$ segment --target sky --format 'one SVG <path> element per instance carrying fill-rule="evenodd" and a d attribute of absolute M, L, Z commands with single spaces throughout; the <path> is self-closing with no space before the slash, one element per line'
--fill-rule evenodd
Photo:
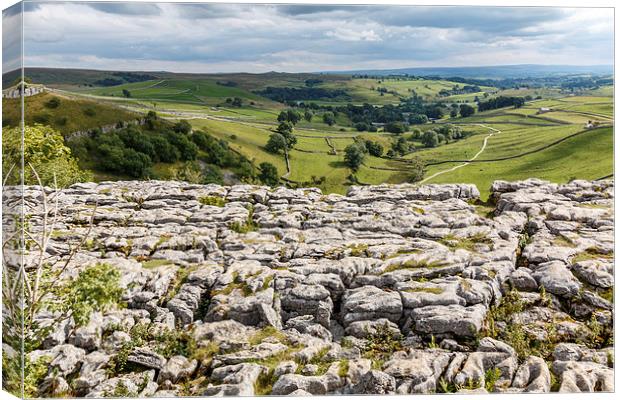
<path fill-rule="evenodd" d="M 26 67 L 48 67 L 212 73 L 217 72 L 306 72 L 419 67 L 444 67 L 525 64 L 613 65 L 613 8 L 458 7 L 282 5 L 143 3 L 29 2 L 24 5 L 24 62 Z M 19 23 L 19 14 L 9 10 L 3 13 L 4 36 L 13 37 L 3 41 L 3 72 L 19 67 L 19 46 L 15 45 Z"/>

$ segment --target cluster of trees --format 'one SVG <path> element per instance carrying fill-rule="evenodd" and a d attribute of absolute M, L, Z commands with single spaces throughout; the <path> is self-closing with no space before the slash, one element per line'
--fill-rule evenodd
<path fill-rule="evenodd" d="M 255 92 L 258 94 L 269 99 L 283 103 L 300 100 L 328 100 L 333 99 L 350 100 L 350 97 L 346 91 L 338 89 L 330 89 L 311 87 L 298 88 L 282 87 L 267 87 L 265 90 Z"/>
<path fill-rule="evenodd" d="M 353 171 L 357 171 L 361 165 L 362 165 L 367 154 L 377 157 L 381 157 L 383 155 L 384 149 L 380 143 L 369 140 L 358 140 L 345 148 L 345 152 L 344 159 L 347 166 Z"/>
<path fill-rule="evenodd" d="M 449 142 L 463 139 L 471 135 L 472 132 L 464 131 L 458 126 L 446 124 L 431 130 L 428 130 L 423 133 L 417 131 L 412 134 L 412 138 L 421 140 L 425 147 L 435 147 L 442 143 L 449 143 Z"/>
<path fill-rule="evenodd" d="M 302 114 L 295 110 L 290 109 L 281 112 L 278 116 L 278 121 L 280 122 L 275 132 L 271 134 L 265 148 L 268 152 L 275 153 L 282 151 L 286 152 L 291 149 L 297 143 L 297 139 L 293 132 L 294 127 L 302 118 Z M 304 112 L 303 118 L 309 121 L 312 119 L 312 115 L 307 109 L 305 114 Z"/>
<path fill-rule="evenodd" d="M 406 139 L 407 138 L 400 136 L 396 141 L 392 142 L 391 149 L 387 151 L 387 156 L 391 158 L 398 156 L 402 156 L 411 152 L 415 150 L 415 145 L 411 141 Z"/>
<path fill-rule="evenodd" d="M 153 75 L 130 72 L 112 72 L 111 75 L 115 77 L 108 77 L 99 79 L 93 82 L 94 85 L 99 86 L 115 86 L 127 83 L 134 83 L 157 79 L 157 77 Z"/>
<path fill-rule="evenodd" d="M 481 88 L 477 85 L 465 85 L 463 86 L 455 85 L 450 89 L 443 89 L 438 92 L 438 95 L 444 97 L 461 94 L 476 93 L 481 91 Z"/>
<path fill-rule="evenodd" d="M 40 125 L 25 126 L 23 132 L 23 159 L 25 167 L 23 172 L 25 185 L 38 185 L 40 180 L 42 185 L 52 187 L 56 186 L 60 188 L 65 187 L 77 182 L 92 180 L 92 173 L 80 168 L 77 160 L 72 154 L 70 148 L 65 145 L 63 137 L 60 132 L 48 126 Z M 22 156 L 22 130 L 18 127 L 3 129 L 2 140 L 3 155 L 2 159 L 3 181 L 10 185 L 20 184 L 20 168 Z"/>
<path fill-rule="evenodd" d="M 278 122 L 289 122 L 293 125 L 295 125 L 303 119 L 308 122 L 312 122 L 313 114 L 310 110 L 306 110 L 302 113 L 296 110 L 292 109 L 281 111 L 277 118 Z"/>
<path fill-rule="evenodd" d="M 505 96 L 497 96 L 499 97 L 492 98 L 486 101 L 482 101 L 478 103 L 478 111 L 483 111 L 490 110 L 512 106 L 515 108 L 521 108 L 525 103 L 525 98 L 521 97 Z"/>
<path fill-rule="evenodd" d="M 230 149 L 226 141 L 215 137 L 203 131 L 193 131 L 191 125 L 186 121 L 182 120 L 174 124 L 158 118 L 155 113 L 151 112 L 147 115 L 144 126 L 131 125 L 124 128 L 120 122 L 117 129 L 106 133 L 96 130 L 88 136 L 73 139 L 69 144 L 73 153 L 80 159 L 93 161 L 95 169 L 136 178 L 157 177 L 151 167 L 156 163 L 169 163 L 183 162 L 180 166 L 172 170 L 172 178 L 198 183 L 223 183 L 222 169 L 231 170 L 240 181 L 252 182 L 261 177 L 248 159 Z"/>
<path fill-rule="evenodd" d="M 243 101 L 242 99 L 238 97 L 233 97 L 235 98 L 227 98 L 226 101 L 227 104 L 233 107 L 242 107 L 243 103 Z"/>

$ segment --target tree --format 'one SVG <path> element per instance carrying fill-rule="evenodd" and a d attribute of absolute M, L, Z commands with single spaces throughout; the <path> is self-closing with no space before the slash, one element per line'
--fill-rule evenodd
<path fill-rule="evenodd" d="M 421 129 L 417 128 L 416 128 L 412 130 L 412 134 L 410 138 L 410 140 L 416 140 L 421 138 L 422 137 L 422 133 Z"/>
<path fill-rule="evenodd" d="M 420 181 L 424 176 L 424 169 L 425 165 L 419 157 L 415 157 L 410 161 L 409 168 L 409 174 L 408 178 L 409 182 L 414 183 Z"/>
<path fill-rule="evenodd" d="M 387 124 L 386 123 L 385 130 L 388 132 L 397 134 L 401 134 L 405 132 L 408 128 L 409 127 L 405 126 L 402 122 L 391 122 Z"/>
<path fill-rule="evenodd" d="M 233 107 L 241 107 L 243 103 L 243 101 L 242 99 L 238 97 L 234 97 L 234 98 L 231 103 Z"/>
<path fill-rule="evenodd" d="M 278 127 L 276 128 L 276 132 L 280 134 L 285 139 L 286 143 L 286 149 L 290 149 L 297 143 L 297 139 L 293 134 L 293 126 L 291 122 L 286 121 L 280 123 Z"/>
<path fill-rule="evenodd" d="M 279 181 L 279 177 L 277 169 L 272 163 L 264 162 L 259 165 L 260 172 L 258 176 L 259 180 L 263 183 L 270 186 L 274 186 L 278 185 Z"/>
<path fill-rule="evenodd" d="M 281 150 L 285 150 L 287 147 L 287 142 L 284 136 L 278 133 L 274 133 L 270 135 L 270 136 L 265 148 L 268 152 L 273 153 L 277 153 Z"/>
<path fill-rule="evenodd" d="M 450 117 L 452 118 L 456 118 L 458 114 L 457 110 L 453 108 L 454 109 L 451 109 L 450 113 Z"/>
<path fill-rule="evenodd" d="M 433 105 L 435 106 L 431 106 L 427 107 L 425 113 L 428 118 L 439 119 L 443 117 L 443 111 L 441 107 L 437 105 Z"/>
<path fill-rule="evenodd" d="M 366 147 L 361 144 L 356 142 L 356 143 L 349 145 L 345 148 L 345 154 L 344 158 L 346 165 L 354 171 L 357 171 L 362 164 L 364 160 L 366 151 Z"/>
<path fill-rule="evenodd" d="M 402 155 L 400 156 L 407 154 L 412 148 L 413 150 L 413 145 L 406 142 L 408 141 L 403 137 L 399 137 L 397 141 L 392 144 L 392 149 L 395 154 Z"/>
<path fill-rule="evenodd" d="M 336 120 L 334 114 L 331 112 L 327 112 L 323 114 L 323 122 L 328 125 L 331 126 L 333 126 L 336 122 Z"/>
<path fill-rule="evenodd" d="M 369 125 L 365 122 L 359 122 L 354 125 L 354 126 L 356 129 L 356 130 L 361 132 L 364 131 L 368 131 L 369 129 Z"/>
<path fill-rule="evenodd" d="M 365 145 L 367 150 L 370 155 L 377 157 L 381 157 L 383 153 L 384 149 L 382 145 L 380 143 L 369 140 L 366 140 Z"/>
<path fill-rule="evenodd" d="M 426 124 L 428 121 L 428 117 L 424 114 L 414 114 L 409 117 L 409 123 L 412 124 Z"/>
<path fill-rule="evenodd" d="M 311 122 L 313 117 L 313 113 L 311 111 L 307 110 L 304 113 L 304 118 L 307 122 Z"/>
<path fill-rule="evenodd" d="M 429 130 L 424 133 L 422 137 L 422 142 L 425 146 L 426 147 L 435 147 L 438 145 L 439 141 L 438 134 L 433 130 Z"/>
<path fill-rule="evenodd" d="M 127 98 L 130 98 L 131 96 L 131 92 L 129 90 L 125 89 L 123 89 L 122 92 L 123 96 Z"/>
<path fill-rule="evenodd" d="M 192 127 L 190 123 L 186 120 L 181 120 L 174 124 L 173 129 L 175 132 L 179 133 L 188 134 L 192 131 Z"/>
<path fill-rule="evenodd" d="M 24 127 L 23 137 L 24 177 L 24 183 L 28 185 L 38 184 L 37 179 L 32 169 L 36 170 L 43 185 L 50 186 L 66 187 L 74 183 L 92 180 L 92 173 L 81 169 L 78 164 L 78 160 L 73 157 L 70 148 L 65 145 L 63 137 L 59 132 L 48 126 L 36 125 Z M 3 160 L 3 177 L 9 185 L 19 184 L 19 172 L 21 163 L 22 143 L 22 133 L 19 127 L 3 129 L 2 140 Z"/>
<path fill-rule="evenodd" d="M 154 130 L 155 126 L 155 124 L 158 118 L 156 112 L 152 111 L 148 111 L 145 120 L 146 125 L 149 130 Z"/>
<path fill-rule="evenodd" d="M 475 112 L 475 108 L 467 104 L 461 104 L 459 110 L 461 117 L 467 117 L 473 115 Z"/>
<path fill-rule="evenodd" d="M 220 185 L 224 183 L 223 179 L 223 175 L 221 170 L 218 166 L 210 164 L 206 164 L 204 168 L 202 175 L 202 184 L 208 184 L 212 183 L 216 184 L 220 184 Z"/>

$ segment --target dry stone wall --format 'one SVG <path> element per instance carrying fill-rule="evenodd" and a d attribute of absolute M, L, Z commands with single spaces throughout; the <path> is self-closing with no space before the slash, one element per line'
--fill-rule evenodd
<path fill-rule="evenodd" d="M 40 391 L 53 395 L 69 388 L 78 396 L 96 397 L 113 394 L 120 386 L 130 395 L 152 396 L 211 395 L 393 394 L 443 392 L 482 392 L 613 391 L 613 352 L 609 340 L 613 325 L 613 181 L 576 181 L 562 185 L 532 179 L 520 182 L 495 182 L 492 188 L 494 205 L 475 205 L 480 193 L 474 185 L 391 185 L 352 187 L 347 195 L 323 194 L 317 189 L 287 189 L 242 185 L 226 187 L 169 181 L 79 183 L 57 194 L 60 214 L 47 254 L 54 259 L 66 257 L 72 244 L 88 233 L 86 244 L 72 260 L 64 275 L 70 277 L 92 264 L 106 262 L 121 271 L 125 306 L 92 315 L 89 325 L 74 330 L 70 323 L 50 335 L 39 350 L 26 355 L 32 359 L 48 355 L 54 366 Z M 41 190 L 26 186 L 24 201 L 36 211 L 29 220 L 35 230 L 42 218 Z M 161 354 L 160 345 L 168 332 L 185 332 L 183 351 Z M 138 346 L 128 346 L 138 325 L 158 334 Z M 110 367 L 122 351 L 129 369 L 112 373 Z M 5 202 L 15 193 L 7 190 Z"/>

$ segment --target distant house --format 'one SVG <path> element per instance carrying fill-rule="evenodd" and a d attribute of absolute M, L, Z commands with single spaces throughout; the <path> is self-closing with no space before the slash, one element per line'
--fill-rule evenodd
<path fill-rule="evenodd" d="M 595 127 L 597 124 L 590 120 L 586 123 L 585 127 L 586 129 L 590 129 Z"/>
<path fill-rule="evenodd" d="M 551 110 L 551 108 L 545 107 L 541 107 L 540 109 L 539 107 L 538 114 L 547 113 L 545 112 L 550 112 Z"/>

